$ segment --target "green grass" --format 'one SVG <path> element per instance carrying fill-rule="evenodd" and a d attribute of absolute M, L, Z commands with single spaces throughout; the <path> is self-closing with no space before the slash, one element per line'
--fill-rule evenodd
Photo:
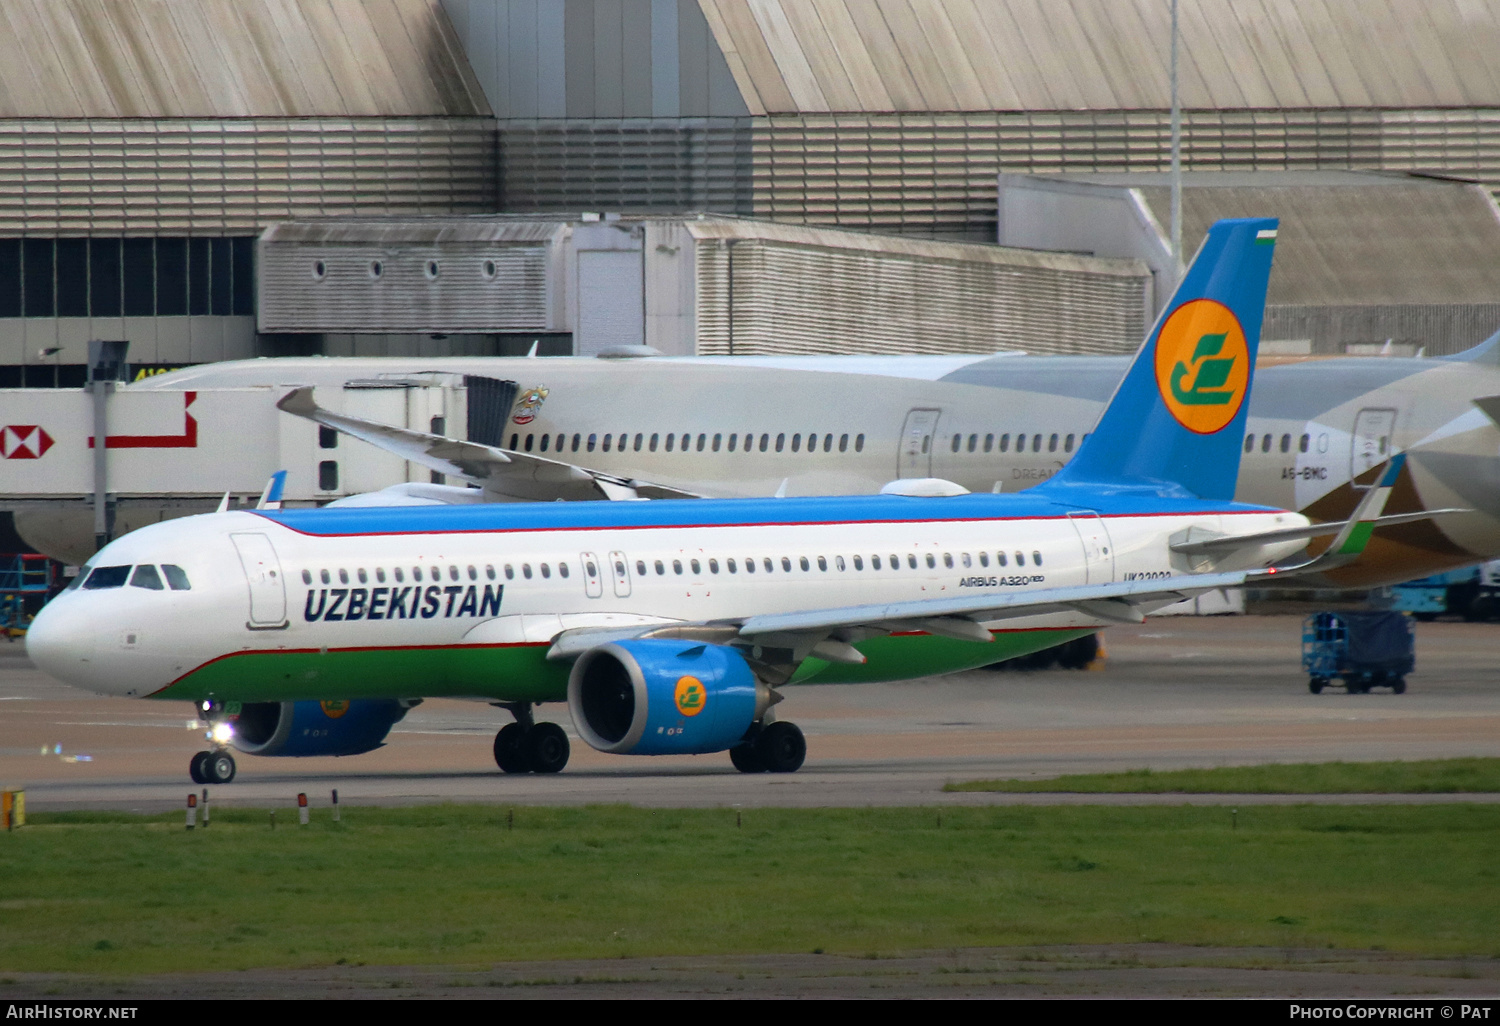
<path fill-rule="evenodd" d="M 969 791 L 1118 793 L 1232 793 L 1255 794 L 1374 793 L 1477 793 L 1500 792 L 1500 758 L 1464 758 L 1444 760 L 1400 762 L 1281 764 L 1158 772 L 1146 769 L 1118 773 L 1074 775 L 1045 779 L 983 780 L 949 784 L 943 789 L 950 792 Z"/>
<path fill-rule="evenodd" d="M 345 808 L 345 823 L 296 828 L 289 808 L 271 832 L 265 812 L 216 810 L 211 830 L 184 831 L 180 815 L 141 818 L 123 815 L 34 814 L 30 826 L 0 838 L 0 972 L 71 971 L 105 974 L 339 964 L 468 964 L 523 959 L 824 950 L 851 954 L 971 946 L 1158 941 L 1191 944 L 1363 948 L 1500 958 L 1500 806 L 1240 808 L 1235 826 L 1227 809 L 1098 807 L 743 811 L 740 828 L 733 810 L 562 809 L 444 806 L 410 809 Z"/>

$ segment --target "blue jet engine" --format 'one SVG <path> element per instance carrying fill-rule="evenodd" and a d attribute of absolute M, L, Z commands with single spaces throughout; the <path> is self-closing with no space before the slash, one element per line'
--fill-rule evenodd
<path fill-rule="evenodd" d="M 723 751 L 738 745 L 771 702 L 771 691 L 757 680 L 741 655 L 732 648 L 684 640 L 636 639 L 605 644 L 589 650 L 576 661 L 569 678 L 568 699 L 574 725 L 585 741 L 597 750 L 612 754 L 699 754 Z"/>
<path fill-rule="evenodd" d="M 339 756 L 360 754 L 380 747 L 393 725 L 404 717 L 411 703 L 388 699 L 366 699 L 347 701 L 312 701 L 245 703 L 234 720 L 233 747 L 244 753 L 265 756 Z"/>

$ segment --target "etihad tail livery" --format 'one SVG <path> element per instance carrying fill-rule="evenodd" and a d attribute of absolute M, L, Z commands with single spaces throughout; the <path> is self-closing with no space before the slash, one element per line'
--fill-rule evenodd
<path fill-rule="evenodd" d="M 771 714 L 789 682 L 894 680 L 969 668 L 1054 645 L 1209 589 L 1236 586 L 1271 572 L 1316 534 L 1340 535 L 1328 555 L 1289 573 L 1352 558 L 1368 531 L 1232 501 L 1275 233 L 1272 219 L 1218 222 L 1078 457 L 1048 483 L 1025 493 L 525 504 L 223 512 L 143 528 L 104 547 L 71 587 L 40 612 L 27 638 L 31 656 L 47 673 L 102 694 L 192 700 L 213 724 L 216 747 L 192 758 L 194 779 L 223 783 L 235 774 L 229 747 L 265 755 L 351 754 L 376 748 L 410 705 L 426 696 L 473 697 L 507 707 L 517 718 L 497 735 L 493 755 L 506 772 L 559 771 L 568 758 L 568 737 L 557 724 L 533 722 L 534 704 L 567 701 L 577 733 L 598 750 L 620 754 L 729 753 L 741 771 L 795 771 L 806 753 L 801 731 Z M 1375 523 L 1374 489 L 1354 520 Z"/>

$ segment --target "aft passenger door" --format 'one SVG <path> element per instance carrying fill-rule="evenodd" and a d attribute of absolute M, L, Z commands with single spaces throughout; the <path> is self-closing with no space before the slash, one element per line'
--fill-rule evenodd
<path fill-rule="evenodd" d="M 273 629 L 287 626 L 285 585 L 281 573 L 278 557 L 268 537 L 260 533 L 234 533 L 229 536 L 237 551 L 249 588 L 250 609 L 247 627 L 253 630 Z"/>
<path fill-rule="evenodd" d="M 937 423 L 940 416 L 940 409 L 912 409 L 906 418 L 899 450 L 897 474 L 898 478 L 923 478 L 931 476 L 931 460 Z"/>
<path fill-rule="evenodd" d="M 1093 511 L 1067 514 L 1079 538 L 1083 550 L 1085 570 L 1085 583 L 1090 584 L 1110 583 L 1115 579 L 1114 558 L 1107 529 L 1101 517 Z"/>
<path fill-rule="evenodd" d="M 1357 414 L 1351 440 L 1351 483 L 1360 475 L 1384 463 L 1392 454 L 1392 441 L 1398 412 L 1393 409 L 1362 409 Z M 1353 485 L 1362 488 L 1369 485 Z"/>
<path fill-rule="evenodd" d="M 586 594 L 590 598 L 600 598 L 603 592 L 601 571 L 598 558 L 593 552 L 582 552 L 579 557 L 584 570 Z"/>

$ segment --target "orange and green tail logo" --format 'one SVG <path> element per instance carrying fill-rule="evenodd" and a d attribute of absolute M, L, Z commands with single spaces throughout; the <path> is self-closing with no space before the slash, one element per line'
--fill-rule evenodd
<path fill-rule="evenodd" d="M 1158 389 L 1167 408 L 1181 425 L 1198 434 L 1214 434 L 1234 420 L 1245 398 L 1249 379 L 1249 354 L 1245 336 L 1235 315 L 1225 305 L 1209 299 L 1196 299 L 1176 308 L 1163 325 L 1156 342 L 1155 370 Z"/>
<path fill-rule="evenodd" d="M 695 716 L 703 710 L 705 702 L 705 690 L 700 680 L 690 675 L 685 675 L 679 679 L 676 685 L 674 696 L 676 707 L 681 714 L 688 717 Z"/>

